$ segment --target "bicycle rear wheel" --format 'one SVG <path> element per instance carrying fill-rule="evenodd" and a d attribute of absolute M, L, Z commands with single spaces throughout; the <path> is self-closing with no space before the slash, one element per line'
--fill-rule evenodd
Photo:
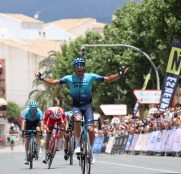
<path fill-rule="evenodd" d="M 80 163 L 81 170 L 82 174 L 85 174 L 85 155 L 83 154 L 81 154 L 79 163 Z"/>
<path fill-rule="evenodd" d="M 70 165 L 73 165 L 73 158 L 75 146 L 75 140 L 73 136 L 72 135 L 69 139 L 68 146 L 69 155 L 70 159 Z"/>

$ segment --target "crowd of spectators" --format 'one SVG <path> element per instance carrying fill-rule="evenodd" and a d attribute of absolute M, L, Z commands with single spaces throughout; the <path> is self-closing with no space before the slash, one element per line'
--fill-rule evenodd
<path fill-rule="evenodd" d="M 154 131 L 168 129 L 166 130 L 172 129 L 181 128 L 181 104 L 177 103 L 174 107 L 170 107 L 168 108 L 163 112 L 156 110 L 152 112 L 147 115 L 142 119 L 138 117 L 134 117 L 133 119 L 130 115 L 130 117 L 125 117 L 113 116 L 112 120 L 107 119 L 103 121 L 102 128 L 102 129 L 98 131 L 99 130 L 96 131 L 98 135 L 111 136 L 133 134 L 145 133 Z"/>

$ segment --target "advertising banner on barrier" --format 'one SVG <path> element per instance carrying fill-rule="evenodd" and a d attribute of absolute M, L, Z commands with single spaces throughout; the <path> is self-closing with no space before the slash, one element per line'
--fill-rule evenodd
<path fill-rule="evenodd" d="M 155 144 L 154 151 L 157 152 L 161 152 L 162 148 L 161 150 L 161 146 L 162 144 L 164 139 L 165 131 L 168 131 L 166 130 L 162 130 L 164 131 L 159 131 L 159 132 L 156 139 Z"/>
<path fill-rule="evenodd" d="M 181 152 L 181 129 L 179 128 L 180 129 L 176 129 L 176 131 L 175 131 L 173 140 L 172 149 L 173 152 Z"/>
<path fill-rule="evenodd" d="M 129 135 L 128 138 L 125 149 L 125 151 L 129 151 L 130 149 L 131 144 L 133 139 L 133 135 Z"/>
<path fill-rule="evenodd" d="M 134 151 L 135 145 L 137 141 L 139 134 L 134 134 L 131 144 L 129 151 L 130 149 L 130 151 Z"/>
<path fill-rule="evenodd" d="M 103 146 L 102 144 L 101 152 L 103 152 L 103 154 L 106 150 L 107 145 L 109 140 L 109 137 L 107 136 L 104 137 Z"/>
<path fill-rule="evenodd" d="M 114 154 L 122 152 L 121 151 L 121 145 L 123 140 L 123 136 L 117 136 L 119 137 L 115 137 L 114 143 L 112 149 L 111 150 L 111 154 Z"/>
<path fill-rule="evenodd" d="M 94 141 L 93 152 L 96 153 L 101 153 L 101 150 L 103 145 L 104 137 L 102 136 L 96 136 Z"/>
<path fill-rule="evenodd" d="M 106 148 L 105 152 L 109 154 L 110 154 L 115 140 L 115 137 L 109 137 L 109 140 L 107 145 Z"/>
<path fill-rule="evenodd" d="M 181 42 L 177 40 L 173 40 L 172 45 L 172 46 L 169 58 L 165 75 L 163 83 L 161 96 L 160 99 L 159 109 L 160 111 L 164 111 L 166 108 L 170 106 L 172 101 L 179 77 L 181 68 Z"/>
<path fill-rule="evenodd" d="M 147 149 L 149 150 L 147 151 L 154 152 L 156 139 L 158 134 L 159 134 L 159 131 L 153 131 L 155 132 L 151 132 L 150 140 L 149 140 Z"/>
<path fill-rule="evenodd" d="M 143 134 L 139 134 L 137 140 L 135 144 L 134 151 L 140 151 L 142 146 L 142 144 Z"/>
<path fill-rule="evenodd" d="M 170 130 L 167 130 L 168 132 L 165 137 L 164 142 L 164 152 L 172 152 L 172 148 L 173 138 L 176 130 L 172 130 L 174 129 Z"/>
<path fill-rule="evenodd" d="M 149 133 L 146 133 L 144 137 L 143 142 L 142 151 L 146 152 L 147 151 L 149 150 L 147 148 L 149 147 L 147 146 L 151 136 L 151 135 L 150 131 Z"/>

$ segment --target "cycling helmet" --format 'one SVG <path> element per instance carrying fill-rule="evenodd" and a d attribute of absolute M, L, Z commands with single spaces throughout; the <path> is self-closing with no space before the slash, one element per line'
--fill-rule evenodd
<path fill-rule="evenodd" d="M 84 58 L 75 58 L 73 61 L 73 66 L 74 68 L 77 67 L 85 66 L 85 62 Z"/>
<path fill-rule="evenodd" d="M 57 107 L 53 109 L 51 115 L 53 118 L 58 119 L 62 116 L 63 112 L 60 108 Z"/>
<path fill-rule="evenodd" d="M 37 103 L 37 102 L 33 100 L 29 102 L 29 108 L 32 109 L 37 109 L 38 104 Z"/>

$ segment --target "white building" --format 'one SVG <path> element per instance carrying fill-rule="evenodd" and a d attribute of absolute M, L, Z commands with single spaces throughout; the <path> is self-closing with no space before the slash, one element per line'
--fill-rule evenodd
<path fill-rule="evenodd" d="M 43 31 L 42 35 L 43 33 L 43 38 L 48 40 L 52 40 L 61 41 L 63 43 L 64 41 L 68 41 L 68 42 L 72 40 L 74 40 L 75 36 L 70 33 L 59 27 L 53 24 L 49 25 L 45 24 L 47 25 L 44 25 Z"/>
<path fill-rule="evenodd" d="M 0 40 L 0 59 L 3 59 L 5 63 L 5 80 L 6 96 L 5 96 L 7 101 L 13 101 L 19 105 L 20 107 L 24 107 L 25 104 L 28 98 L 29 93 L 33 90 L 33 81 L 35 78 L 34 73 L 38 72 L 39 68 L 38 66 L 39 62 L 47 57 L 48 57 L 48 52 L 53 50 L 56 51 L 61 51 L 60 48 L 60 44 L 59 42 L 42 40 L 36 40 L 30 41 L 25 44 L 14 41 L 8 40 Z"/>
<path fill-rule="evenodd" d="M 80 36 L 85 36 L 85 33 L 89 31 L 95 32 L 98 33 L 102 33 L 104 28 L 106 24 L 102 23 L 96 21 L 96 19 L 90 18 L 80 18 L 76 19 L 64 19 L 51 22 L 46 24 L 46 26 L 49 25 L 53 25 L 57 26 L 62 29 L 63 29 L 68 32 L 72 34 L 73 38 L 71 39 L 74 39 Z"/>
<path fill-rule="evenodd" d="M 21 14 L 4 14 L 0 13 L 0 38 L 3 39 L 19 40 L 30 39 L 41 39 L 41 35 L 39 33 L 42 31 L 44 22 L 35 19 Z"/>

